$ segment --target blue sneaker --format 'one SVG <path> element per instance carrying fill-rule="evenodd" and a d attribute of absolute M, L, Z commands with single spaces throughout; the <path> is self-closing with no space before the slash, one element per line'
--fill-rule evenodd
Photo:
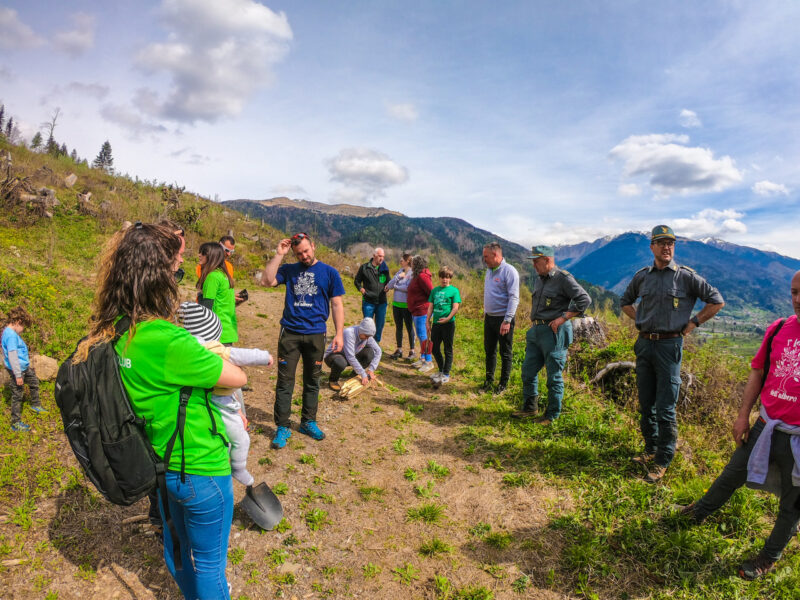
<path fill-rule="evenodd" d="M 27 424 L 21 421 L 17 421 L 17 422 L 11 425 L 11 427 L 12 431 L 19 432 L 25 432 L 30 431 L 30 426 Z"/>
<path fill-rule="evenodd" d="M 42 406 L 40 405 L 38 406 L 32 406 L 31 405 L 30 410 L 39 415 L 45 415 L 49 414 L 49 411 Z"/>
<path fill-rule="evenodd" d="M 325 438 L 324 432 L 320 429 L 315 421 L 309 421 L 301 424 L 298 430 L 301 433 L 309 436 L 318 441 L 319 441 Z"/>
<path fill-rule="evenodd" d="M 271 447 L 274 449 L 281 449 L 285 447 L 288 440 L 291 436 L 291 430 L 287 427 L 279 426 L 273 439 L 272 438 Z"/>

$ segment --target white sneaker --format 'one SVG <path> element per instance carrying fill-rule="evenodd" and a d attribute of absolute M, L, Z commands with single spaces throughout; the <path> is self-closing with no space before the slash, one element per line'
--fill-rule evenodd
<path fill-rule="evenodd" d="M 428 361 L 430 362 L 426 362 L 417 370 L 421 373 L 426 373 L 434 369 L 435 367 L 433 361 Z"/>
<path fill-rule="evenodd" d="M 442 384 L 446 383 L 450 381 L 450 377 L 451 376 L 442 374 L 439 379 L 438 383 L 441 384 Z"/>
<path fill-rule="evenodd" d="M 440 372 L 439 372 L 432 374 L 430 377 L 432 381 L 434 384 L 439 383 L 441 378 L 444 375 Z"/>
<path fill-rule="evenodd" d="M 418 368 L 422 367 L 425 363 L 425 360 L 421 358 L 410 365 L 414 368 Z"/>

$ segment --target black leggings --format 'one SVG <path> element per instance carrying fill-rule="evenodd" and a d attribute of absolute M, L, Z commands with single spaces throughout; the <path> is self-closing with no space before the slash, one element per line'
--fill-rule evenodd
<path fill-rule="evenodd" d="M 433 346 L 432 353 L 439 369 L 445 375 L 449 375 L 452 366 L 453 358 L 453 347 L 455 328 L 455 321 L 451 320 L 445 323 L 434 323 L 431 328 L 431 339 Z M 442 355 L 440 347 L 444 343 L 444 358 Z"/>
<path fill-rule="evenodd" d="M 408 333 L 409 345 L 409 349 L 413 350 L 415 342 L 415 335 L 411 313 L 408 308 L 395 306 L 393 304 L 392 308 L 394 321 L 396 328 L 396 344 L 398 349 L 402 348 L 403 332 L 403 327 L 404 325 Z"/>

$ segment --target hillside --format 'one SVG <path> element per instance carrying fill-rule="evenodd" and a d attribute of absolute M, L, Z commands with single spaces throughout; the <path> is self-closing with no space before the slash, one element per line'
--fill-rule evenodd
<path fill-rule="evenodd" d="M 433 255 L 438 264 L 449 264 L 457 269 L 482 273 L 485 268 L 482 259 L 483 246 L 492 241 L 499 241 L 503 246 L 505 259 L 519 270 L 524 282 L 529 284 L 534 273 L 529 256 L 529 249 L 472 225 L 462 219 L 450 217 L 428 218 L 414 218 L 382 209 L 365 209 L 348 205 L 328 205 L 282 198 L 268 201 L 232 200 L 223 204 L 285 231 L 305 231 L 340 252 L 365 255 L 370 247 L 383 246 L 387 252 L 387 259 L 397 260 L 403 251 Z M 594 307 L 610 308 L 618 312 L 618 300 L 617 295 L 583 281 L 592 298 Z M 385 211 L 374 215 L 356 214 L 360 211 Z"/>

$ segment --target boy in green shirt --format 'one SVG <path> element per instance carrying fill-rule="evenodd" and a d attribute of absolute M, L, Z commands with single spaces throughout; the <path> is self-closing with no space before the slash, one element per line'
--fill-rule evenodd
<path fill-rule="evenodd" d="M 436 387 L 451 380 L 449 376 L 453 360 L 453 345 L 455 330 L 455 315 L 459 309 L 462 300 L 458 289 L 450 284 L 454 272 L 448 267 L 442 267 L 439 271 L 440 285 L 434 288 L 429 297 L 428 320 L 433 348 L 432 353 L 440 371 L 430 377 Z M 442 356 L 441 347 L 444 343 L 444 357 Z"/>

